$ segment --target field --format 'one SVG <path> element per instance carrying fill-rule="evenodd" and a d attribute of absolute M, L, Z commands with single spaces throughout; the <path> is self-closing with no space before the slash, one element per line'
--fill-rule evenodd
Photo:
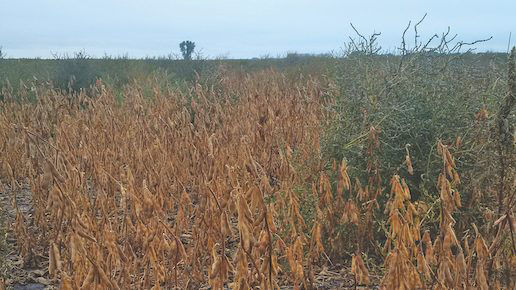
<path fill-rule="evenodd" d="M 514 136 L 516 81 L 514 48 L 510 59 L 507 54 L 445 54 L 417 52 L 401 56 L 354 53 L 344 58 L 320 57 L 236 61 L 98 60 L 78 58 L 67 60 L 0 60 L 2 87 L 0 94 L 0 190 L 3 228 L 0 289 L 35 283 L 51 288 L 72 289 L 336 289 L 363 287 L 387 289 L 514 289 L 516 285 L 515 209 L 516 195 Z"/>

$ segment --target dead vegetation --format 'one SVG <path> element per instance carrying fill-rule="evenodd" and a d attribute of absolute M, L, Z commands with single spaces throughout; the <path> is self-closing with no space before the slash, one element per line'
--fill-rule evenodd
<path fill-rule="evenodd" d="M 90 92 L 67 95 L 44 85 L 30 89 L 38 98 L 32 102 L 14 98 L 5 91 L 0 114 L 1 178 L 11 192 L 16 217 L 13 226 L 19 252 L 27 265 L 45 262 L 49 276 L 63 289 L 189 289 L 209 286 L 213 289 L 278 289 L 284 285 L 292 285 L 294 289 L 311 289 L 317 286 L 317 273 L 328 272 L 326 266 L 340 261 L 355 281 L 347 286 L 377 286 L 387 289 L 462 289 L 514 288 L 516 263 L 514 240 L 514 169 L 505 163 L 498 200 L 500 209 L 484 223 L 493 234 L 487 236 L 472 223 L 469 234 L 456 233 L 455 213 L 462 209 L 461 180 L 450 147 L 457 145 L 438 141 L 437 150 L 442 159 L 442 169 L 436 182 L 436 202 L 432 204 L 413 200 L 407 181 L 392 172 L 390 193 L 383 186 L 376 153 L 379 146 L 378 128 L 372 127 L 366 135 L 367 185 L 349 175 L 346 161 L 323 160 L 321 141 L 325 126 L 333 116 L 327 109 L 333 87 L 313 78 L 288 79 L 272 70 L 243 76 L 226 73 L 219 81 L 219 88 L 198 83 L 185 92 L 161 86 L 151 77 L 125 87 L 122 102 L 112 89 L 99 80 Z M 33 212 L 29 215 L 16 204 L 16 195 L 25 185 L 30 186 Z M 386 216 L 385 240 L 375 241 L 373 223 Z M 504 141 L 503 157 L 514 158 L 510 143 Z M 412 175 L 412 160 L 407 146 L 406 169 Z M 507 103 L 514 104 L 514 76 L 512 72 L 512 84 Z M 352 246 L 353 252 L 343 253 L 343 242 Z M 429 216 L 432 212 L 439 213 L 436 221 Z M 376 280 L 372 272 L 384 276 Z M 364 254 L 377 253 L 374 259 Z"/>

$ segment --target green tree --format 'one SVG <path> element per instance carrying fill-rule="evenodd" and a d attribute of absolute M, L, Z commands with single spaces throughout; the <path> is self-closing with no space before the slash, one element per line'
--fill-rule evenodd
<path fill-rule="evenodd" d="M 191 60 L 192 58 L 192 54 L 195 48 L 195 42 L 190 41 L 188 40 L 189 41 L 184 41 L 179 44 L 182 55 L 185 60 Z"/>

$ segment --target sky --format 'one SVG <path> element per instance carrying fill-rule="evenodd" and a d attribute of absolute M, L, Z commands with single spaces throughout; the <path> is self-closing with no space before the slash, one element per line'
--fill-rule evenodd
<path fill-rule="evenodd" d="M 454 0 L 412 1 L 276 0 L 247 1 L 227 0 L 167 0 L 101 0 L 76 1 L 72 0 L 0 0 L 0 45 L 8 58 L 35 57 L 50 58 L 54 55 L 84 51 L 90 56 L 101 57 L 105 55 L 137 57 L 153 57 L 180 54 L 179 43 L 185 39 L 196 42 L 196 50 L 206 57 L 246 58 L 284 55 L 289 52 L 310 53 L 339 53 L 354 33 L 351 27 L 350 22 L 364 35 L 381 32 L 380 43 L 385 50 L 393 51 L 400 45 L 402 33 L 409 21 L 416 22 L 427 12 L 427 17 L 418 29 L 423 39 L 437 33 L 442 34 L 450 25 L 452 34 L 458 34 L 457 40 L 470 41 L 492 37 L 490 41 L 476 46 L 477 51 L 507 51 L 509 35 L 512 31 L 512 45 L 516 45 L 516 0 L 476 0 L 462 1 Z M 413 29 L 408 31 L 408 38 L 413 44 Z"/>

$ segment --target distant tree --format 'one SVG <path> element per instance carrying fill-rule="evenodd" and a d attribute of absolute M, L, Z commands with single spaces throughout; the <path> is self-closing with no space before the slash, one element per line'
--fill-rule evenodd
<path fill-rule="evenodd" d="M 0 46 L 0 59 L 3 59 L 5 56 L 5 54 L 2 49 L 2 46 Z"/>
<path fill-rule="evenodd" d="M 187 40 L 189 41 L 184 41 L 179 44 L 182 55 L 185 60 L 191 60 L 192 58 L 192 54 L 195 48 L 195 43 L 191 41 Z"/>

